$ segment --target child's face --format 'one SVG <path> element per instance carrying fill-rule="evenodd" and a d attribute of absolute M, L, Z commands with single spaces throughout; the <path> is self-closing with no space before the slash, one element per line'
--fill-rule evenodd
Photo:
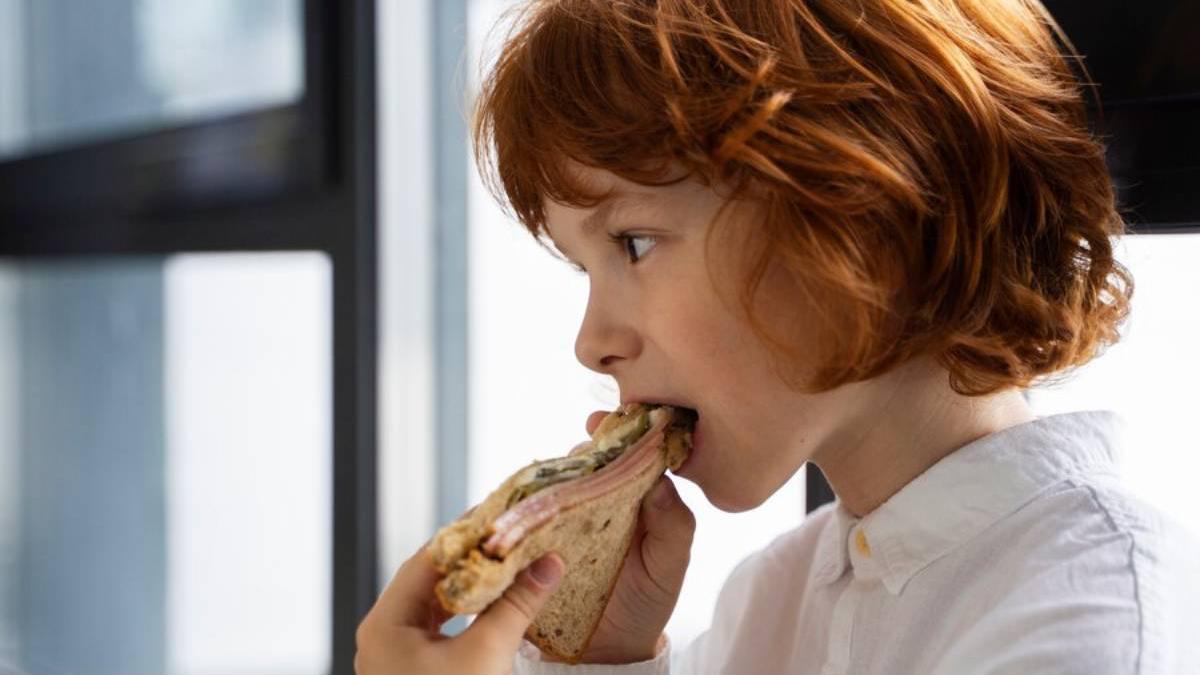
<path fill-rule="evenodd" d="M 596 208 L 580 208 L 546 202 L 547 229 L 560 252 L 585 269 L 590 283 L 588 305 L 575 345 L 578 359 L 590 369 L 615 377 L 622 400 L 673 403 L 693 408 L 699 413 L 695 451 L 679 473 L 701 487 L 712 504 L 731 512 L 756 507 L 788 480 L 832 429 L 834 411 L 846 410 L 840 390 L 815 397 L 792 392 L 772 369 L 771 354 L 752 329 L 736 301 L 739 284 L 729 246 L 715 240 L 711 259 L 705 260 L 705 236 L 723 201 L 715 190 L 690 181 L 664 187 L 647 187 L 621 179 L 607 171 L 579 169 L 591 185 L 619 191 Z M 781 275 L 768 273 L 757 297 L 760 316 L 802 346 L 811 338 L 810 316 L 796 291 Z M 721 215 L 733 219 L 731 231 L 754 226 L 745 205 Z"/>

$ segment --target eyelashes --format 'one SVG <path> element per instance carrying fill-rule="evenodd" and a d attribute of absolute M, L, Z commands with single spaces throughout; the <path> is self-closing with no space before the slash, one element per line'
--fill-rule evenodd
<path fill-rule="evenodd" d="M 635 265 L 658 244 L 658 237 L 621 232 L 608 234 L 608 239 L 626 259 L 628 264 Z M 587 274 L 587 269 L 574 261 L 564 257 L 563 259 L 571 269 L 580 274 Z"/>
<path fill-rule="evenodd" d="M 637 264 L 657 243 L 657 239 L 653 237 L 628 233 L 609 234 L 610 241 L 617 245 L 626 256 L 630 264 Z"/>

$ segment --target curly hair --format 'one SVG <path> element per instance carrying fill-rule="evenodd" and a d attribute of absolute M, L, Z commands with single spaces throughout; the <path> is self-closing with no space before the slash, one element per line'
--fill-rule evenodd
<path fill-rule="evenodd" d="M 1113 239 L 1125 233 L 1100 141 L 1088 128 L 1082 81 L 1069 66 L 1080 57 L 1038 0 L 536 0 L 522 5 L 477 101 L 472 138 L 485 182 L 535 237 L 546 237 L 542 199 L 591 206 L 603 199 L 574 178 L 565 159 L 647 185 L 662 185 L 670 165 L 705 183 L 733 186 L 732 197 L 759 205 L 737 295 L 755 330 L 786 364 L 801 357 L 789 336 L 774 333 L 753 300 L 768 269 L 780 269 L 824 302 L 837 335 L 801 388 L 817 392 L 877 376 L 918 355 L 932 355 L 949 373 L 952 389 L 970 397 L 1030 385 L 1040 378 L 1086 363 L 1117 341 L 1132 298 L 1133 278 L 1113 256 Z"/>

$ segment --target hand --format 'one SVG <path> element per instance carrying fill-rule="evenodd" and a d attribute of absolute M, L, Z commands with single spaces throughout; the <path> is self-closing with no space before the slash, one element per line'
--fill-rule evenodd
<path fill-rule="evenodd" d="M 642 502 L 634 538 L 608 604 L 590 644 L 582 658 L 583 663 L 628 663 L 652 659 L 659 645 L 660 636 L 675 607 L 688 564 L 696 524 L 695 517 L 679 496 L 671 480 L 664 475 Z M 587 430 L 590 435 L 607 414 L 598 410 L 587 421 Z M 665 499 L 665 507 L 654 506 L 656 496 Z M 555 660 L 544 655 L 545 660 Z"/>
<path fill-rule="evenodd" d="M 562 559 L 555 553 L 545 555 L 520 574 L 504 595 L 485 609 L 463 633 L 451 638 L 440 634 L 440 627 L 453 616 L 442 608 L 434 593 L 434 587 L 440 576 L 423 546 L 419 552 L 404 563 L 358 628 L 354 667 L 356 675 L 387 675 L 398 673 L 409 675 L 440 675 L 446 673 L 461 673 L 469 675 L 498 675 L 511 673 L 514 658 L 524 633 L 560 581 L 563 569 Z M 539 583 L 530 573 L 536 568 L 540 572 L 544 563 L 548 581 Z"/>

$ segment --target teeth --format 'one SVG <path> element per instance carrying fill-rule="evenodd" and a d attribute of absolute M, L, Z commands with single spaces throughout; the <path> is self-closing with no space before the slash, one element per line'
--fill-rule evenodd
<path fill-rule="evenodd" d="M 652 402 L 650 403 L 641 404 L 649 408 L 670 407 L 674 408 L 677 410 L 688 412 L 692 414 L 696 414 L 695 409 L 677 404 L 667 403 Z"/>
<path fill-rule="evenodd" d="M 677 411 L 677 420 L 674 426 L 681 426 L 694 427 L 698 421 L 699 415 L 695 409 L 675 404 L 655 402 L 646 402 L 639 404 L 627 404 L 630 410 L 638 406 L 650 411 L 665 407 L 671 407 Z M 628 412 L 623 405 L 621 412 L 627 414 Z"/>
<path fill-rule="evenodd" d="M 682 427 L 688 429 L 693 429 L 698 421 L 699 415 L 695 409 L 682 406 L 667 404 L 660 404 L 664 406 L 669 406 L 673 408 L 675 412 L 675 419 L 672 426 L 677 427 Z"/>

